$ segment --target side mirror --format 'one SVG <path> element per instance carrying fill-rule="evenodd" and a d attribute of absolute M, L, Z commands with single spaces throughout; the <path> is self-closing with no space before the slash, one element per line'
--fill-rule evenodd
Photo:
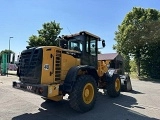
<path fill-rule="evenodd" d="M 105 40 L 102 40 L 102 46 L 105 47 L 106 45 L 105 44 Z"/>

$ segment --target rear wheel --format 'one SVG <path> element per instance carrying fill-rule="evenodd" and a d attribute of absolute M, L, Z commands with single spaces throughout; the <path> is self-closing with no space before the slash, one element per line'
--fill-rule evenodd
<path fill-rule="evenodd" d="M 71 93 L 70 94 L 70 102 L 69 100 L 70 107 L 77 111 L 82 112 L 86 112 L 92 109 L 94 106 L 96 100 L 97 92 L 97 87 L 95 79 L 92 76 L 88 75 L 83 75 L 79 77 L 76 82 Z"/>
<path fill-rule="evenodd" d="M 120 78 L 118 74 L 113 74 L 112 78 L 111 79 L 107 84 L 107 94 L 111 97 L 116 97 L 120 95 L 121 87 L 121 82 Z"/>

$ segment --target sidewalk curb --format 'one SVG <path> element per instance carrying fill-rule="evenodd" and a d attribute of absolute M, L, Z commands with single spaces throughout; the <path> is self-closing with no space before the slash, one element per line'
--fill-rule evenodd
<path fill-rule="evenodd" d="M 11 75 L 17 76 L 17 74 L 11 73 L 7 73 L 4 75 L 0 74 L 0 76 L 4 76 Z"/>

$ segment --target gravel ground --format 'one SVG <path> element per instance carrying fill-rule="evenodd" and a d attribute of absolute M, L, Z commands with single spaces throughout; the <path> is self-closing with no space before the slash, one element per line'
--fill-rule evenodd
<path fill-rule="evenodd" d="M 47 101 L 43 100 L 40 96 L 20 90 L 12 88 L 12 82 L 18 79 L 16 76 L 11 75 L 7 76 L 0 76 L 0 120 L 45 120 L 72 120 L 160 120 L 160 103 L 159 105 L 160 97 L 160 83 L 148 82 L 136 80 L 132 80 L 133 92 L 122 92 L 120 96 L 116 98 L 110 98 L 102 93 L 101 90 L 99 91 L 96 103 L 94 109 L 86 113 L 78 113 L 70 108 L 66 97 L 64 97 L 64 100 L 60 102 Z"/>

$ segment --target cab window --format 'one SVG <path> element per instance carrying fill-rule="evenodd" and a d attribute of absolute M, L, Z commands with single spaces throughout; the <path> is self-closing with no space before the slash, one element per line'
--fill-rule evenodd
<path fill-rule="evenodd" d="M 95 49 L 97 49 L 96 46 L 96 40 L 97 42 L 96 38 L 87 36 L 86 47 L 86 52 L 89 53 L 94 56 L 97 54 L 97 50 Z"/>

